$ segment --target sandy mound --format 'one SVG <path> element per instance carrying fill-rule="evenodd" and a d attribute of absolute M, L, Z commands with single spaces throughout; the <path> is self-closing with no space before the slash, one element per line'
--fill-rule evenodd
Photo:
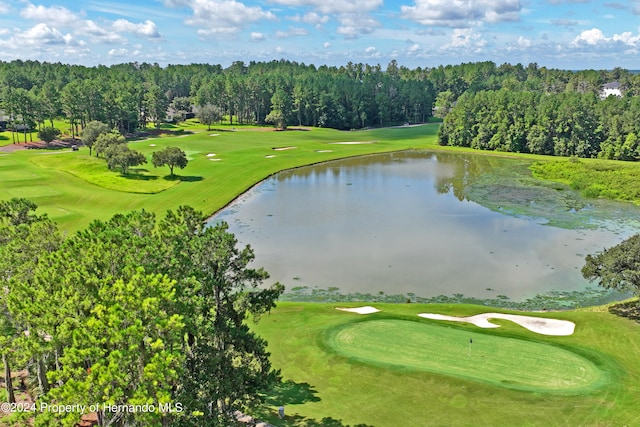
<path fill-rule="evenodd" d="M 208 156 L 206 157 L 213 157 L 217 155 L 214 153 L 210 153 L 206 155 Z"/>
<path fill-rule="evenodd" d="M 371 306 L 362 306 L 364 307 L 348 308 L 340 308 L 336 307 L 337 311 L 338 310 L 360 314 L 370 314 L 375 313 L 381 311 Z"/>
<path fill-rule="evenodd" d="M 276 156 L 272 155 L 266 155 L 265 158 L 273 158 Z"/>
<path fill-rule="evenodd" d="M 531 331 L 539 334 L 555 336 L 565 336 L 572 335 L 575 328 L 575 324 L 569 321 L 518 315 L 514 315 L 497 313 L 487 313 L 466 317 L 458 317 L 427 313 L 422 313 L 417 316 L 429 319 L 471 323 L 482 328 L 496 328 L 501 326 L 490 322 L 489 319 L 503 319 L 512 321 Z"/>
<path fill-rule="evenodd" d="M 298 147 L 292 146 L 288 146 L 286 147 L 273 147 L 272 149 L 277 151 L 281 151 L 286 150 L 296 149 Z"/>

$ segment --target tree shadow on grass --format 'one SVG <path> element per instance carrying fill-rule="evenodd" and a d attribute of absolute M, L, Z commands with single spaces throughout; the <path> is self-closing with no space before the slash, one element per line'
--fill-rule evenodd
<path fill-rule="evenodd" d="M 312 402 L 317 402 L 321 400 L 317 395 L 317 391 L 309 383 L 298 383 L 289 380 L 278 383 L 265 395 L 265 404 L 274 407 L 285 406 L 285 415 L 284 419 L 280 419 L 276 409 L 268 409 L 262 413 L 260 419 L 278 427 L 374 427 L 365 424 L 347 425 L 340 420 L 329 417 L 325 417 L 321 419 L 314 419 L 295 414 L 287 415 L 287 409 L 288 405 L 297 405 Z"/>
<path fill-rule="evenodd" d="M 290 380 L 279 383 L 270 390 L 265 400 L 265 403 L 276 406 L 295 404 L 301 404 L 309 402 L 316 402 L 321 400 L 316 396 L 317 392 L 307 383 L 296 383 Z"/>
<path fill-rule="evenodd" d="M 272 425 L 280 427 L 375 427 L 372 425 L 361 423 L 352 425 L 346 424 L 341 420 L 330 417 L 325 417 L 321 419 L 315 419 L 302 416 L 297 414 L 291 415 L 285 415 L 284 419 L 280 419 L 274 411 L 272 416 L 265 420 Z"/>
<path fill-rule="evenodd" d="M 177 175 L 171 176 L 172 175 L 168 175 L 163 177 L 164 180 L 170 181 L 191 182 L 198 182 L 203 180 L 204 178 L 201 176 L 181 176 Z"/>
<path fill-rule="evenodd" d="M 141 172 L 149 172 L 145 169 L 130 169 L 126 174 L 121 174 L 121 176 L 125 178 L 130 180 L 145 181 L 153 181 L 158 179 L 158 176 L 152 175 L 141 174 Z"/>

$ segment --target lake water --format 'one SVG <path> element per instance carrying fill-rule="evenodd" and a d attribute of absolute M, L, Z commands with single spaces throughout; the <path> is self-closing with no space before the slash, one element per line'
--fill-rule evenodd
<path fill-rule="evenodd" d="M 256 254 L 255 265 L 264 267 L 271 275 L 269 282 L 278 280 L 288 288 L 303 286 L 324 288 L 337 287 L 343 293 L 355 292 L 397 294 L 413 293 L 423 297 L 459 294 L 481 298 L 505 295 L 515 301 L 552 290 L 579 290 L 589 285 L 580 274 L 585 256 L 611 246 L 638 230 L 638 208 L 626 204 L 586 202 L 568 190 L 522 187 L 513 176 L 527 177 L 526 162 L 487 156 L 416 152 L 403 152 L 349 159 L 281 172 L 258 185 L 213 217 L 212 221 L 225 220 L 242 244 L 251 244 Z M 573 229 L 551 226 L 557 218 L 570 219 Z M 558 192 L 563 200 L 540 210 L 544 200 L 551 200 Z M 479 201 L 493 210 L 469 199 L 473 194 L 491 195 Z M 580 207 L 567 206 L 566 199 Z"/>

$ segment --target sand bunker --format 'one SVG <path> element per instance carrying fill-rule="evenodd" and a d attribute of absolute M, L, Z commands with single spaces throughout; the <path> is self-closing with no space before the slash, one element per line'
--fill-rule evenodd
<path fill-rule="evenodd" d="M 337 311 L 338 310 L 360 314 L 370 314 L 375 313 L 381 311 L 371 306 L 362 306 L 364 307 L 348 308 L 340 308 L 336 307 Z"/>
<path fill-rule="evenodd" d="M 154 147 L 157 145 L 155 144 L 151 144 L 148 146 Z"/>
<path fill-rule="evenodd" d="M 211 158 L 208 160 L 213 161 L 220 161 L 223 159 L 217 158 Z"/>
<path fill-rule="evenodd" d="M 378 141 L 348 141 L 346 142 L 333 142 L 328 144 L 332 144 L 347 145 L 368 144 L 371 144 L 376 142 Z"/>
<path fill-rule="evenodd" d="M 206 155 L 208 156 L 206 157 L 213 157 L 217 155 L 214 153 L 210 153 Z"/>
<path fill-rule="evenodd" d="M 326 153 L 333 152 L 333 150 L 314 150 L 318 153 Z"/>
<path fill-rule="evenodd" d="M 209 136 L 213 137 L 218 136 L 220 135 L 218 134 L 209 134 Z"/>
<path fill-rule="evenodd" d="M 489 322 L 489 319 L 503 319 L 512 321 L 533 332 L 544 335 L 557 336 L 565 336 L 572 335 L 575 328 L 575 324 L 569 321 L 518 315 L 514 315 L 497 313 L 487 313 L 466 317 L 459 317 L 427 313 L 422 313 L 417 316 L 429 319 L 471 323 L 482 328 L 497 328 L 501 326 Z"/>
<path fill-rule="evenodd" d="M 288 146 L 286 147 L 274 147 L 271 149 L 278 151 L 288 150 L 292 149 L 296 149 L 298 147 L 292 146 Z"/>

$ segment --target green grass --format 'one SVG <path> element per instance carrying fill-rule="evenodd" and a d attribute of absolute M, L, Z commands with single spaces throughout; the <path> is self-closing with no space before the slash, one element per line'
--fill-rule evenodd
<path fill-rule="evenodd" d="M 503 326 L 496 329 L 483 329 L 467 324 L 456 324 L 417 318 L 417 313 L 430 312 L 459 316 L 465 316 L 487 312 L 487 307 L 456 305 L 374 304 L 383 312 L 364 316 L 334 310 L 335 305 L 312 303 L 279 303 L 277 308 L 252 328 L 268 341 L 273 365 L 282 371 L 284 383 L 267 396 L 267 405 L 255 414 L 279 426 L 341 426 L 370 425 L 379 427 L 413 425 L 464 426 L 616 426 L 640 424 L 640 409 L 636 403 L 640 391 L 640 328 L 634 323 L 605 312 L 581 311 L 528 314 L 570 320 L 576 323 L 576 334 L 565 337 L 553 337 L 538 335 L 508 321 L 495 321 Z M 287 417 L 284 422 L 277 419 L 276 410 L 281 403 L 285 405 Z M 468 354 L 469 338 L 473 339 L 470 358 Z M 346 344 L 352 333 L 354 346 Z M 474 370 L 473 362 L 483 361 Z M 489 358 L 493 366 L 484 367 Z"/>
<path fill-rule="evenodd" d="M 531 168 L 535 177 L 561 182 L 569 185 L 572 189 L 580 191 L 583 196 L 589 198 L 602 198 L 640 203 L 640 165 L 636 163 L 605 160 L 583 159 L 562 159 L 552 161 L 536 162 Z"/>
<path fill-rule="evenodd" d="M 161 192 L 178 184 L 179 180 L 172 180 L 152 174 L 150 170 L 143 166 L 130 169 L 129 173 L 125 175 L 109 170 L 104 159 L 86 155 L 76 155 L 71 151 L 63 151 L 59 152 L 46 152 L 30 158 L 31 163 L 40 168 L 53 169 L 67 173 L 104 189 L 135 193 L 145 193 L 152 194 Z"/>
<path fill-rule="evenodd" d="M 162 216 L 167 209 L 174 209 L 181 205 L 190 205 L 208 215 L 214 213 L 261 180 L 281 170 L 346 157 L 417 148 L 437 147 L 436 138 L 437 125 L 408 128 L 345 132 L 328 129 L 292 130 L 285 132 L 276 132 L 271 129 L 248 126 L 217 126 L 210 131 L 195 122 L 188 122 L 181 128 L 187 131 L 175 136 L 165 136 L 130 142 L 130 148 L 143 152 L 149 160 L 151 153 L 167 146 L 178 146 L 186 152 L 190 160 L 186 169 L 173 171 L 180 177 L 175 180 L 167 179 L 169 168 L 153 168 L 149 163 L 124 178 L 117 172 L 108 171 L 103 161 L 88 157 L 88 149 L 82 146 L 78 152 L 31 150 L 16 151 L 0 157 L 0 172 L 4 178 L 0 181 L 0 199 L 15 197 L 29 197 L 65 231 L 71 232 L 85 228 L 94 219 L 106 220 L 117 213 L 143 208 Z M 329 144 L 343 141 L 378 141 L 372 144 L 352 145 Z M 296 146 L 293 150 L 275 151 L 272 147 Z"/>
<path fill-rule="evenodd" d="M 556 346 L 525 340 L 478 333 L 415 321 L 392 319 L 379 319 L 347 324 L 337 329 L 330 339 L 329 344 L 337 353 L 349 358 L 394 369 L 400 368 L 409 370 L 433 372 L 488 383 L 492 385 L 541 392 L 569 392 L 590 391 L 606 382 L 606 375 L 590 361 L 572 352 Z"/>

